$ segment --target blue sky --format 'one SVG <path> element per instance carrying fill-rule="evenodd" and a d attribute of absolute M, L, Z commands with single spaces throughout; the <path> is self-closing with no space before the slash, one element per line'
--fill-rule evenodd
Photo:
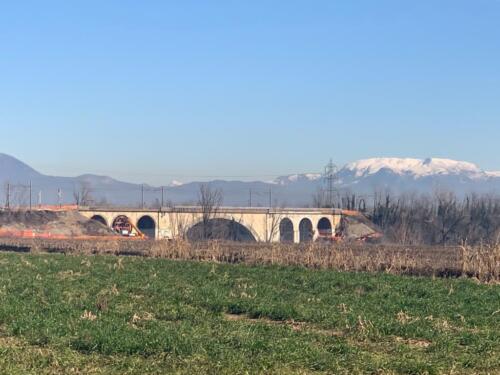
<path fill-rule="evenodd" d="M 130 181 L 160 184 L 176 179 L 184 181 L 207 178 L 267 179 L 274 175 L 321 170 L 330 157 L 340 164 L 366 157 L 386 156 L 405 157 L 444 157 L 472 161 L 489 170 L 500 170 L 500 0 L 348 1 L 90 1 L 47 1 L 4 2 L 0 8 L 0 151 L 18 157 L 46 174 L 73 175 L 88 172 L 107 174 Z"/>

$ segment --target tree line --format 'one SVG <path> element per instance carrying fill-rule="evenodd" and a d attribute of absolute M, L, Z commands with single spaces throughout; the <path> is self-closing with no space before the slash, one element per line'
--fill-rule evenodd
<path fill-rule="evenodd" d="M 460 198 L 455 193 L 442 191 L 431 194 L 404 194 L 398 197 L 388 192 L 376 192 L 370 201 L 351 193 L 345 193 L 343 197 L 338 195 L 334 207 L 351 210 L 358 210 L 362 212 L 383 231 L 387 240 L 395 243 L 409 245 L 446 245 L 490 243 L 497 243 L 500 239 L 500 196 L 495 194 L 470 194 Z M 319 193 L 312 199 L 315 205 L 324 202 Z"/>

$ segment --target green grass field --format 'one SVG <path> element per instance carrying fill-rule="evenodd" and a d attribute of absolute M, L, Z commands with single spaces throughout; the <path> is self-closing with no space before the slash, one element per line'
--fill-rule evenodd
<path fill-rule="evenodd" d="M 382 274 L 348 273 L 277 267 L 257 267 L 105 256 L 26 255 L 2 253 L 0 257 L 0 373 L 13 374 L 93 373 L 140 374 L 152 373 L 221 374 L 251 373 L 416 374 L 455 374 L 500 373 L 500 285 L 480 285 L 467 279 L 440 279 L 405 277 Z"/>

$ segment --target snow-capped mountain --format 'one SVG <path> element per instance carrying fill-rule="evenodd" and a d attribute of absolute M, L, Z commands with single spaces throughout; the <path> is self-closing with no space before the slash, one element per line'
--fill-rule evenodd
<path fill-rule="evenodd" d="M 389 189 L 397 193 L 413 191 L 414 192 L 432 192 L 436 190 L 447 190 L 462 194 L 472 192 L 484 193 L 498 191 L 500 187 L 500 172 L 491 172 L 485 171 L 473 163 L 437 158 L 418 159 L 406 158 L 372 158 L 349 163 L 340 170 L 337 177 L 341 187 L 358 191 L 366 192 L 384 189 Z"/>
<path fill-rule="evenodd" d="M 493 172 L 489 171 L 491 172 L 486 172 L 487 177 L 496 178 L 500 178 L 500 171 L 496 172 Z"/>
<path fill-rule="evenodd" d="M 343 169 L 344 172 L 350 171 L 354 173 L 356 177 L 360 177 L 375 174 L 384 169 L 388 170 L 396 174 L 403 175 L 410 175 L 417 178 L 434 175 L 466 175 L 470 177 L 486 177 L 487 172 L 482 171 L 479 167 L 472 163 L 447 159 L 431 158 L 423 159 L 401 158 L 373 158 L 358 161 L 346 165 Z"/>
<path fill-rule="evenodd" d="M 341 194 L 350 192 L 369 196 L 375 192 L 389 191 L 396 195 L 409 192 L 424 193 L 432 193 L 440 190 L 454 192 L 458 195 L 470 193 L 495 193 L 500 192 L 500 172 L 493 172 L 485 171 L 478 166 L 469 162 L 438 158 L 417 159 L 413 158 L 371 158 L 350 163 L 339 169 L 335 179 L 335 190 Z M 322 174 L 314 173 L 280 176 L 272 182 L 275 186 L 276 196 L 282 194 L 284 199 L 306 203 L 308 198 L 321 188 L 327 188 Z"/>
<path fill-rule="evenodd" d="M 181 182 L 176 180 L 172 180 L 170 184 L 169 183 L 168 187 L 178 187 L 183 185 L 185 184 Z"/>
<path fill-rule="evenodd" d="M 296 174 L 285 176 L 281 176 L 272 181 L 271 182 L 271 183 L 279 185 L 286 186 L 291 184 L 302 183 L 307 183 L 317 181 L 321 179 L 322 178 L 322 174 L 316 173 L 307 173 L 305 174 Z"/>

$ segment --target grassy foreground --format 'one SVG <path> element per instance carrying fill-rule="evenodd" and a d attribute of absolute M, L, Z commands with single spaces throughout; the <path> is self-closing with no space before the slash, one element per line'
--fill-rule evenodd
<path fill-rule="evenodd" d="M 222 265 L 154 259 L 101 256 L 27 255 L 3 253 L 0 257 L 0 373 L 12 374 L 95 373 L 137 374 L 162 373 L 304 373 L 459 374 L 500 373 L 500 285 L 480 285 L 467 279 L 440 279 L 394 276 L 386 274 L 348 273 L 267 266 Z"/>

